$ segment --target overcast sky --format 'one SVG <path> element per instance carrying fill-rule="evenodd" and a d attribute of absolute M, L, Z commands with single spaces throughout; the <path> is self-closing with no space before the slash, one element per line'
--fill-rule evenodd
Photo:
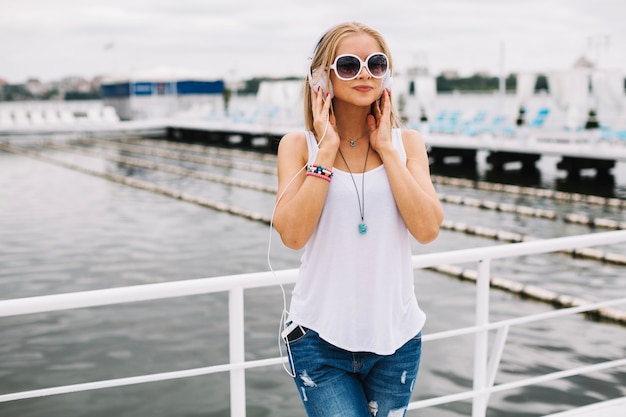
<path fill-rule="evenodd" d="M 389 43 L 397 71 L 416 64 L 427 65 L 433 75 L 449 68 L 467 76 L 478 71 L 500 72 L 503 48 L 505 72 L 532 71 L 545 72 L 568 68 L 584 53 L 602 66 L 626 70 L 626 0 L 360 0 L 345 2 L 338 0 L 73 0 L 0 0 L 0 78 L 16 83 L 33 76 L 47 82 L 71 75 L 88 77 L 163 67 L 185 68 L 203 71 L 220 78 L 241 79 L 256 76 L 273 76 L 302 75 L 306 70 L 307 58 L 322 32 L 335 23 L 350 20 L 361 21 L 379 30 Z"/>

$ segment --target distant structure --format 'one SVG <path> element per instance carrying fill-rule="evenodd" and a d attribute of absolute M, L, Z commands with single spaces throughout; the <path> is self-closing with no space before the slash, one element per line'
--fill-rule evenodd
<path fill-rule="evenodd" d="M 456 70 L 444 70 L 441 72 L 441 76 L 448 79 L 456 79 L 460 78 L 459 72 Z"/>
<path fill-rule="evenodd" d="M 580 57 L 574 62 L 573 68 L 582 68 L 591 69 L 591 70 L 595 69 L 595 66 L 593 62 L 585 56 L 584 55 Z"/>
<path fill-rule="evenodd" d="M 121 120 L 136 120 L 160 118 L 165 118 L 184 113 L 209 114 L 217 114 L 223 112 L 224 81 L 196 71 L 162 68 L 158 68 L 153 70 L 136 72 L 126 75 L 102 79 L 101 89 L 104 105 L 114 107 Z"/>

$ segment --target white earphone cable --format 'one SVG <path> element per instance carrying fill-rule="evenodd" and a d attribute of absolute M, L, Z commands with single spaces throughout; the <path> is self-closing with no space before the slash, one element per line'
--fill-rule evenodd
<path fill-rule="evenodd" d="M 271 262 L 271 250 L 273 226 L 273 220 L 277 206 L 287 190 L 303 170 L 307 168 L 308 163 L 301 167 L 291 179 L 277 198 L 270 218 L 269 233 L 267 255 L 267 264 L 272 274 L 276 277 Z M 280 318 L 278 336 L 278 344 L 281 360 L 283 357 L 282 343 L 285 343 L 289 357 L 291 357 L 291 353 L 288 341 L 284 340 L 281 335 L 285 325 L 288 320 L 289 313 L 287 309 L 286 293 L 284 287 L 281 282 L 279 285 L 282 293 L 283 307 Z M 289 370 L 285 365 L 284 359 L 282 363 L 285 370 L 291 377 L 295 377 L 295 371 L 292 360 Z M 324 131 L 317 145 L 320 146 L 325 137 L 329 126 L 329 120 L 327 118 Z"/>

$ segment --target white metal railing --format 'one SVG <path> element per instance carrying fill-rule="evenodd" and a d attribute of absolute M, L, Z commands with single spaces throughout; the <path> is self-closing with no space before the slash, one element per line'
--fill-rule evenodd
<path fill-rule="evenodd" d="M 221 292 L 229 292 L 229 364 L 62 386 L 0 395 L 0 402 L 137 384 L 230 371 L 230 391 L 231 417 L 246 417 L 245 369 L 281 364 L 283 359 L 279 357 L 245 362 L 243 290 L 295 282 L 297 270 L 292 269 L 273 272 L 263 272 L 153 284 L 0 301 L 0 317 L 5 317 L 72 309 Z M 478 276 L 476 284 L 476 321 L 474 326 L 436 333 L 423 336 L 423 342 L 475 333 L 473 390 L 414 402 L 409 405 L 409 410 L 423 408 L 472 398 L 472 417 L 485 417 L 489 395 L 493 393 L 552 380 L 626 365 L 626 358 L 619 359 L 498 385 L 493 385 L 509 328 L 514 325 L 584 312 L 626 303 L 626 298 L 617 299 L 496 322 L 489 323 L 489 295 L 490 261 L 494 259 L 553 252 L 569 249 L 626 242 L 626 230 L 534 241 L 413 256 L 413 268 L 420 269 L 450 263 L 478 262 Z M 491 357 L 488 362 L 488 334 L 489 330 L 497 330 Z"/>

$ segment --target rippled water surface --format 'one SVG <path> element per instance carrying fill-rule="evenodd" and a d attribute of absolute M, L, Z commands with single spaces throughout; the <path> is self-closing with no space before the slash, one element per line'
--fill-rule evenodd
<path fill-rule="evenodd" d="M 261 271 L 267 271 L 268 227 L 264 224 L 126 186 L 38 160 L 0 151 L 0 299 L 7 299 Z M 0 395 L 17 391 L 222 364 L 228 361 L 227 300 L 224 294 L 216 294 L 75 310 L 0 319 Z M 140 416 L 228 416 L 228 374 L 199 377 L 5 403 L 0 403 L 1 417 Z M 526 325 L 511 330 L 495 383 L 624 357 L 626 353 L 626 328 L 577 316 Z M 561 216 L 573 212 L 625 222 L 624 210 L 584 203 L 571 203 L 443 185 L 437 187 L 441 193 L 548 209 L 558 212 L 556 221 L 445 203 L 446 220 L 545 238 L 591 233 L 598 230 L 564 222 Z M 625 268 L 558 253 L 493 262 L 492 272 L 496 276 L 591 300 L 626 296 Z M 578 405 L 626 394 L 626 371 L 614 370 L 491 395 L 488 416 L 539 416 Z M 103 172 L 123 175 L 270 216 L 274 195 L 125 165 L 104 159 L 107 153 L 132 154 L 94 144 L 83 147 L 92 154 L 63 151 L 31 144 L 31 148 L 52 157 Z M 473 337 L 425 343 L 414 400 L 471 389 Z M 430 271 L 416 271 L 416 289 L 421 306 L 428 314 L 425 334 L 471 324 L 474 316 L 474 285 Z M 246 360 L 277 357 L 276 331 L 283 302 L 279 287 L 246 291 Z M 280 366 L 247 371 L 248 416 L 304 416 L 296 390 Z M 551 310 L 551 306 L 496 290 L 491 291 L 491 321 Z M 413 244 L 414 254 L 504 244 L 490 239 L 444 229 L 436 242 L 426 246 Z M 143 158 L 274 186 L 275 175 L 154 157 Z M 274 234 L 270 255 L 274 269 L 297 267 L 300 253 L 284 249 Z M 470 415 L 471 405 L 465 401 L 410 414 L 446 417 Z M 572 187 L 547 162 L 534 186 L 552 188 Z M 625 198 L 624 165 L 618 165 L 612 196 Z M 273 167 L 273 162 L 220 155 L 223 160 Z M 602 249 L 626 254 L 626 244 Z M 480 165 L 478 176 L 488 175 Z"/>

